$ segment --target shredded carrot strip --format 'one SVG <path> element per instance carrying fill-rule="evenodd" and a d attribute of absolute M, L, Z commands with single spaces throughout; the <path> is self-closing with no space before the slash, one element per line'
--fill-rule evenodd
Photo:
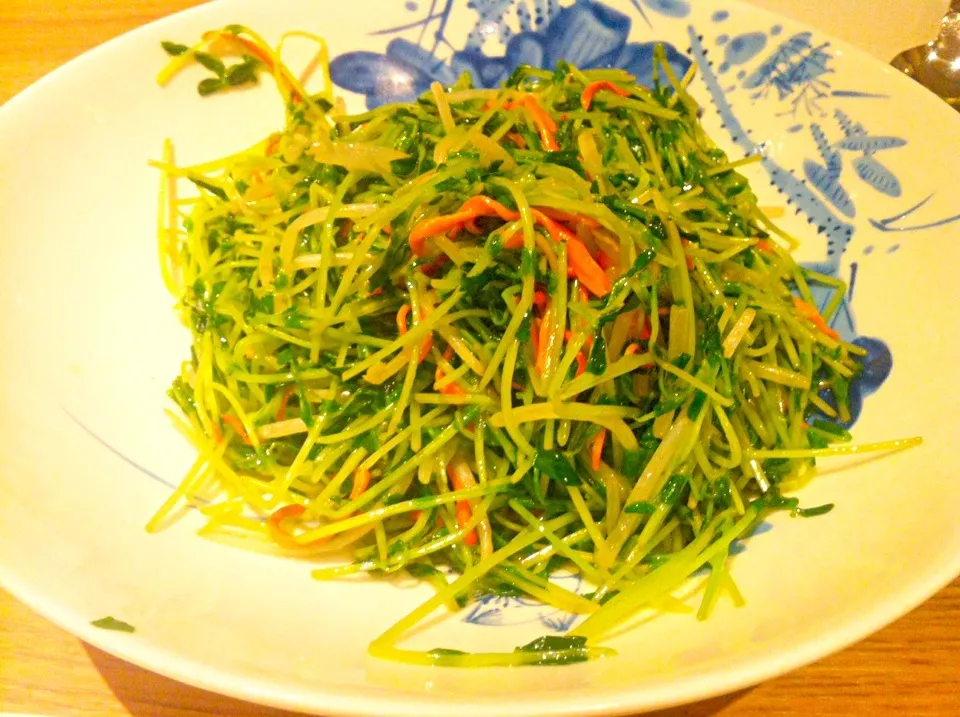
<path fill-rule="evenodd" d="M 596 94 L 602 90 L 609 90 L 621 96 L 626 97 L 632 96 L 630 92 L 616 85 L 609 81 L 599 81 L 588 84 L 581 95 L 581 105 L 584 110 L 589 110 Z"/>
<path fill-rule="evenodd" d="M 568 259 L 578 280 L 592 293 L 599 298 L 605 296 L 611 292 L 611 283 L 609 278 L 593 258 L 583 243 L 572 236 L 567 242 Z"/>
<path fill-rule="evenodd" d="M 425 249 L 425 242 L 428 237 L 446 233 L 452 229 L 460 226 L 466 221 L 475 217 L 476 215 L 463 211 L 452 214 L 437 216 L 421 221 L 412 229 L 408 240 L 411 249 L 416 256 L 423 256 Z"/>
<path fill-rule="evenodd" d="M 472 510 L 468 500 L 459 500 L 456 504 L 456 514 L 458 526 L 462 528 L 469 522 L 472 516 Z M 453 488 L 458 491 L 466 488 L 449 465 L 447 473 Z M 476 530 L 474 529 L 465 534 L 464 543 L 469 546 L 475 546 L 478 541 Z"/>
<path fill-rule="evenodd" d="M 540 352 L 540 344 L 541 322 L 540 318 L 532 318 L 530 326 L 530 338 L 534 356 L 536 360 Z"/>
<path fill-rule="evenodd" d="M 284 548 L 300 550 L 321 545 L 330 538 L 325 537 L 306 543 L 297 542 L 292 535 L 283 525 L 284 521 L 302 516 L 306 509 L 301 504 L 291 504 L 278 509 L 271 514 L 267 521 L 268 532 L 277 544 Z"/>
<path fill-rule="evenodd" d="M 638 343 L 631 343 L 625 348 L 623 353 L 625 356 L 630 355 L 637 353 L 640 347 Z"/>
<path fill-rule="evenodd" d="M 519 100 L 505 103 L 502 107 L 506 110 L 521 108 L 527 111 L 538 131 L 543 149 L 547 151 L 559 151 L 559 146 L 556 141 L 555 134 L 558 128 L 554 120 L 540 105 L 533 94 L 527 94 Z"/>
<path fill-rule="evenodd" d="M 527 149 L 527 144 L 524 138 L 519 133 L 515 132 L 508 132 L 505 136 L 505 138 L 513 142 L 518 148 L 523 149 Z"/>
<path fill-rule="evenodd" d="M 359 468 L 354 473 L 352 487 L 350 495 L 350 500 L 354 500 L 364 493 L 369 485 L 371 477 L 371 470 L 363 468 Z"/>
<path fill-rule="evenodd" d="M 576 376 L 580 376 L 586 371 L 587 361 L 586 357 L 583 351 L 579 351 L 576 356 L 576 360 L 578 364 Z"/>
<path fill-rule="evenodd" d="M 272 154 L 277 150 L 281 137 L 280 132 L 271 134 L 267 143 L 264 150 L 264 154 L 268 156 Z"/>
<path fill-rule="evenodd" d="M 584 345 L 588 351 L 592 348 L 593 340 L 593 336 L 587 334 Z M 572 338 L 572 331 L 566 330 L 564 333 L 564 340 L 569 342 Z"/>
<path fill-rule="evenodd" d="M 829 326 L 825 320 L 816 308 L 798 297 L 793 297 L 794 306 L 807 318 L 811 320 L 818 329 L 828 336 L 834 339 L 840 339 L 839 333 Z"/>
<path fill-rule="evenodd" d="M 591 466 L 595 471 L 600 469 L 603 451 L 607 433 L 607 429 L 602 429 L 595 438 L 592 444 L 591 453 Z"/>
<path fill-rule="evenodd" d="M 470 213 L 472 217 L 489 216 L 496 216 L 505 221 L 514 221 L 520 218 L 519 212 L 511 210 L 501 203 L 491 198 L 484 195 L 475 195 L 464 202 L 459 211 Z"/>
<path fill-rule="evenodd" d="M 574 214 L 557 208 L 540 206 L 542 207 L 535 207 L 544 215 L 554 220 L 569 223 L 578 223 L 592 229 L 597 228 L 601 226 L 600 222 L 593 218 L 585 215 Z"/>
<path fill-rule="evenodd" d="M 242 422 L 239 417 L 233 414 L 221 414 L 221 420 L 235 431 L 235 432 L 243 441 L 247 445 L 253 445 Z"/>
<path fill-rule="evenodd" d="M 286 413 L 289 400 L 295 390 L 295 386 L 291 385 L 284 390 L 276 415 L 276 421 L 283 421 L 286 417 Z"/>
<path fill-rule="evenodd" d="M 411 306 L 408 304 L 403 304 L 397 313 L 396 318 L 399 334 L 404 336 L 408 331 L 408 326 L 407 322 L 408 316 L 411 310 Z"/>
<path fill-rule="evenodd" d="M 576 235 L 570 230 L 562 224 L 554 220 L 538 209 L 533 209 L 531 212 L 537 223 L 544 227 L 548 232 L 553 240 L 559 243 L 561 241 L 568 241 L 572 239 L 576 239 Z"/>
<path fill-rule="evenodd" d="M 652 326 L 650 322 L 650 318 L 647 316 L 644 321 L 644 324 L 641 330 L 639 338 L 644 341 L 649 340 L 652 334 Z"/>

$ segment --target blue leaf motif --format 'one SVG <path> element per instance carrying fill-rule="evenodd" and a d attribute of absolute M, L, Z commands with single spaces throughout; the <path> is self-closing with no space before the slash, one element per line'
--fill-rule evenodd
<path fill-rule="evenodd" d="M 496 596 L 489 595 L 480 598 L 463 619 L 464 622 L 481 625 L 492 625 L 494 626 L 502 624 L 503 615 L 501 607 L 491 606 L 491 603 L 496 602 Z"/>
<path fill-rule="evenodd" d="M 388 102 L 405 100 L 412 101 L 430 85 L 429 77 L 415 68 L 410 67 L 380 54 L 363 51 L 357 51 L 343 54 L 333 59 L 330 66 L 331 77 L 336 84 L 348 90 L 367 96 L 368 107 L 372 108 Z"/>
<path fill-rule="evenodd" d="M 544 34 L 546 45 L 545 67 L 554 67 L 559 60 L 565 60 L 578 67 L 591 67 L 596 59 L 620 48 L 626 43 L 631 25 L 630 17 L 591 0 L 584 0 L 561 11 Z"/>
<path fill-rule="evenodd" d="M 517 34 L 508 42 L 505 59 L 507 66 L 516 66 L 522 64 L 538 67 L 542 66 L 545 55 L 545 50 L 540 35 L 530 32 Z"/>
<path fill-rule="evenodd" d="M 644 4 L 654 12 L 667 16 L 679 18 L 686 17 L 691 12 L 691 4 L 686 0 L 645 0 Z"/>
<path fill-rule="evenodd" d="M 902 138 L 890 136 L 871 136 L 853 135 L 845 138 L 835 143 L 835 146 L 841 149 L 871 153 L 887 149 L 901 147 L 907 144 L 906 140 Z"/>
<path fill-rule="evenodd" d="M 416 44 L 402 38 L 395 38 L 388 43 L 385 54 L 389 58 L 409 67 L 416 68 L 429 77 L 431 81 L 436 81 L 447 86 L 456 82 L 457 77 L 443 61 L 439 60 L 432 54 Z"/>
<path fill-rule="evenodd" d="M 803 32 L 797 34 L 786 40 L 744 81 L 744 87 L 748 89 L 757 89 L 768 83 L 781 72 L 783 67 L 789 66 L 794 57 L 811 48 L 810 39 L 813 33 Z"/>
<path fill-rule="evenodd" d="M 839 152 L 831 148 L 825 134 L 819 124 L 813 122 L 810 127 L 811 133 L 816 142 L 821 155 L 825 163 L 829 175 L 835 180 L 839 178 L 842 170 L 842 158 Z"/>
<path fill-rule="evenodd" d="M 766 34 L 762 32 L 753 32 L 739 35 L 728 42 L 725 47 L 724 61 L 730 66 L 743 64 L 750 61 L 765 48 L 767 40 Z"/>
<path fill-rule="evenodd" d="M 807 158 L 803 164 L 804 172 L 808 179 L 823 195 L 833 205 L 844 215 L 851 218 L 855 216 L 855 207 L 849 195 L 827 168 Z"/>
<path fill-rule="evenodd" d="M 469 72 L 473 80 L 478 86 L 487 87 L 493 87 L 501 84 L 508 74 L 508 68 L 503 58 L 491 58 L 476 50 L 464 50 L 454 54 L 451 60 L 451 68 L 454 74 L 458 76 L 465 72 Z"/>
<path fill-rule="evenodd" d="M 629 43 L 615 52 L 597 59 L 594 66 L 601 67 L 613 67 L 622 69 L 633 75 L 639 84 L 652 87 L 653 81 L 653 55 L 657 42 L 649 43 Z M 685 75 L 691 64 L 691 60 L 671 45 L 667 44 L 664 47 L 667 60 L 673 68 L 678 77 Z"/>
<path fill-rule="evenodd" d="M 870 154 L 866 154 L 854 160 L 853 165 L 856 172 L 859 177 L 878 191 L 890 197 L 900 197 L 902 190 L 899 180 L 893 173 Z"/>
<path fill-rule="evenodd" d="M 577 618 L 575 614 L 563 612 L 559 612 L 549 616 L 543 616 L 540 620 L 543 625 L 552 631 L 559 633 L 565 633 L 570 629 Z"/>

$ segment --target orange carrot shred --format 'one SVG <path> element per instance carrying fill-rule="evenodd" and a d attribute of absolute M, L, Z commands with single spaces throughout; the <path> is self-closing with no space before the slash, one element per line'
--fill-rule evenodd
<path fill-rule="evenodd" d="M 362 495 L 369 485 L 371 477 L 371 473 L 369 469 L 359 468 L 354 472 L 352 488 L 350 495 L 350 500 L 353 500 Z"/>
<path fill-rule="evenodd" d="M 611 283 L 609 278 L 593 258 L 583 243 L 574 237 L 567 240 L 568 256 L 576 277 L 591 293 L 598 297 L 603 297 L 610 293 Z"/>
<path fill-rule="evenodd" d="M 513 142 L 518 148 L 523 149 L 527 149 L 527 144 L 524 138 L 517 132 L 508 132 L 505 136 L 505 138 Z"/>
<path fill-rule="evenodd" d="M 645 317 L 643 328 L 641 330 L 639 339 L 643 340 L 649 340 L 652 334 L 652 326 L 649 317 Z"/>
<path fill-rule="evenodd" d="M 459 500 L 456 504 L 456 516 L 458 525 L 461 529 L 472 519 L 472 510 L 468 500 Z M 454 470 L 448 464 L 447 473 L 454 491 L 462 490 L 466 487 L 457 476 Z M 464 536 L 464 543 L 469 546 L 474 546 L 478 543 L 476 531 L 477 530 L 473 529 Z"/>
<path fill-rule="evenodd" d="M 284 548 L 295 549 L 315 547 L 327 542 L 328 537 L 323 537 L 311 542 L 303 543 L 296 541 L 293 536 L 283 525 L 285 520 L 298 518 L 304 514 L 306 510 L 304 506 L 299 504 L 290 504 L 274 511 L 269 517 L 267 521 L 268 532 L 277 544 Z"/>
<path fill-rule="evenodd" d="M 421 344 L 420 351 L 419 359 L 418 363 L 422 363 L 429 353 L 433 346 L 433 336 L 431 332 L 425 336 Z"/>
<path fill-rule="evenodd" d="M 555 221 L 538 209 L 533 209 L 531 212 L 537 223 L 545 228 L 555 242 L 568 241 L 572 239 L 576 239 L 576 235 L 561 223 Z"/>
<path fill-rule="evenodd" d="M 636 354 L 640 348 L 638 343 L 630 343 L 624 350 L 624 356 L 629 355 Z"/>
<path fill-rule="evenodd" d="M 505 221 L 512 221 L 519 219 L 520 215 L 518 211 L 511 210 L 501 203 L 491 198 L 484 195 L 475 195 L 464 202 L 458 213 L 469 213 L 474 218 L 482 216 L 496 216 Z"/>
<path fill-rule="evenodd" d="M 546 216 L 557 221 L 569 223 L 578 223 L 590 228 L 597 228 L 601 226 L 600 222 L 593 218 L 585 215 L 576 214 L 552 207 L 537 206 L 539 207 L 533 207 Z"/>
<path fill-rule="evenodd" d="M 446 233 L 459 225 L 475 216 L 468 212 L 458 212 L 450 215 L 441 215 L 420 221 L 411 231 L 408 239 L 410 247 L 414 254 L 418 256 L 423 256 L 425 252 L 425 243 L 427 238 Z"/>
<path fill-rule="evenodd" d="M 592 444 L 591 453 L 591 467 L 596 471 L 600 469 L 605 440 L 606 439 L 607 429 L 602 429 L 595 438 Z"/>
<path fill-rule="evenodd" d="M 616 85 L 609 81 L 599 81 L 588 84 L 581 95 L 581 105 L 584 110 L 589 110 L 596 93 L 602 90 L 609 90 L 621 96 L 626 97 L 632 96 L 630 92 Z"/>
<path fill-rule="evenodd" d="M 472 516 L 472 511 L 467 501 L 458 501 L 456 508 L 457 521 L 460 528 L 463 528 L 470 520 Z M 468 546 L 475 546 L 479 542 L 475 528 L 464 535 L 464 543 Z"/>
<path fill-rule="evenodd" d="M 583 351 L 579 351 L 576 356 L 576 360 L 578 365 L 576 373 L 576 377 L 582 375 L 586 370 L 587 364 L 587 360 L 585 355 Z"/>
<path fill-rule="evenodd" d="M 408 316 L 411 310 L 411 306 L 408 304 L 403 304 L 397 313 L 396 318 L 399 334 L 404 336 L 408 331 L 408 326 L 407 322 Z"/>
<path fill-rule="evenodd" d="M 822 332 L 833 339 L 840 339 L 839 333 L 829 326 L 816 307 L 813 306 L 798 297 L 793 297 L 794 306 Z"/>
<path fill-rule="evenodd" d="M 270 136 L 266 145 L 264 149 L 264 154 L 268 156 L 272 154 L 276 151 L 280 141 L 281 137 L 281 133 L 274 133 L 270 135 Z"/>
<path fill-rule="evenodd" d="M 253 445 L 242 422 L 239 417 L 233 414 L 222 414 L 221 417 L 222 422 L 232 428 L 235 432 L 243 441 L 247 445 Z"/>
<path fill-rule="evenodd" d="M 285 420 L 287 407 L 289 400 L 295 390 L 295 386 L 291 385 L 286 388 L 282 394 L 280 403 L 276 415 L 276 420 L 281 421 Z"/>

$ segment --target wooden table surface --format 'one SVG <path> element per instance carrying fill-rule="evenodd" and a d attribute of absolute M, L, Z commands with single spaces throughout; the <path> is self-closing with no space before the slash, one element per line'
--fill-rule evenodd
<path fill-rule="evenodd" d="M 659 717 L 755 716 L 762 715 L 960 715 L 960 578 L 921 607 L 874 636 L 838 654 L 753 689 L 663 713 Z M 189 687 L 137 668 L 85 644 L 49 623 L 0 589 L 0 711 L 41 714 L 56 717 L 197 717 L 215 715 L 274 717 L 294 717 L 292 713 L 262 708 Z M 200 3 L 196 0 L 0 0 L 0 103 L 65 62 L 112 37 L 157 18 Z"/>

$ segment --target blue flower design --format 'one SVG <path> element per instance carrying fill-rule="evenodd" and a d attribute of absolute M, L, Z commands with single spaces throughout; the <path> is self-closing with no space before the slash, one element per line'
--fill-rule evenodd
<path fill-rule="evenodd" d="M 628 41 L 633 22 L 630 17 L 595 0 L 579 0 L 574 4 L 561 9 L 555 1 L 538 0 L 533 17 L 523 0 L 475 1 L 469 5 L 479 14 L 478 22 L 464 43 L 447 60 L 437 56 L 441 44 L 454 47 L 443 34 L 452 3 L 442 12 L 430 14 L 418 24 L 425 29 L 437 22 L 434 47 L 428 49 L 423 46 L 424 32 L 418 43 L 396 36 L 387 45 L 383 54 L 366 51 L 347 52 L 338 56 L 331 61 L 331 77 L 338 86 L 365 96 L 368 109 L 390 102 L 412 102 L 435 81 L 449 86 L 464 72 L 470 73 L 476 87 L 497 88 L 520 65 L 553 68 L 561 59 L 582 68 L 619 68 L 627 71 L 644 84 L 652 84 L 654 42 L 640 43 Z M 671 45 L 665 45 L 667 58 L 678 75 L 685 74 L 692 61 Z M 688 3 L 647 0 L 647 5 L 658 12 L 675 15 L 689 10 Z M 495 34 L 505 49 L 500 56 L 485 53 L 480 38 Z M 517 15 L 520 31 L 515 33 L 507 23 L 511 9 Z M 409 30 L 411 26 L 383 31 L 391 33 Z"/>

